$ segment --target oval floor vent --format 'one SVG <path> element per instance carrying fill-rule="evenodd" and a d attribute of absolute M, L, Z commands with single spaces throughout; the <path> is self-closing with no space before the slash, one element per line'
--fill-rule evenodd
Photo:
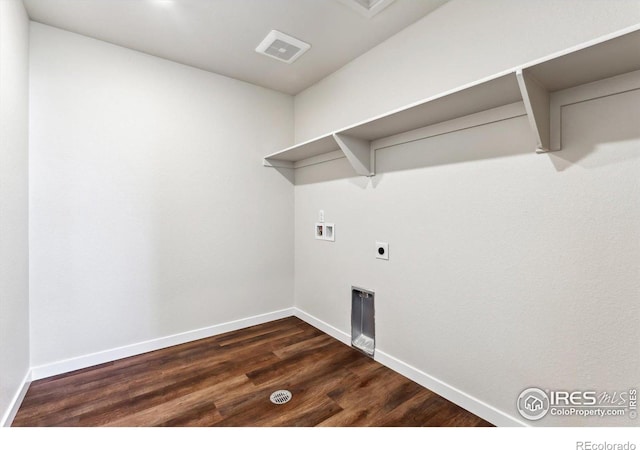
<path fill-rule="evenodd" d="M 273 392 L 270 397 L 271 402 L 275 404 L 283 404 L 288 402 L 291 400 L 292 396 L 291 392 L 287 390 L 279 390 L 274 392 Z"/>

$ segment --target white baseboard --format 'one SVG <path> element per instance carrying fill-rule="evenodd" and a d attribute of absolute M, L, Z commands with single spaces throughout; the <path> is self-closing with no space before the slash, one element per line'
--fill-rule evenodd
<path fill-rule="evenodd" d="M 530 426 L 523 422 L 450 385 L 404 362 L 397 359 L 383 351 L 376 349 L 375 354 L 375 360 L 446 399 L 497 426 L 504 427 L 515 427 Z"/>
<path fill-rule="evenodd" d="M 0 425 L 9 426 L 13 420 L 32 380 L 36 380 L 108 362 L 205 338 L 291 316 L 295 316 L 347 345 L 351 345 L 351 338 L 349 334 L 296 307 L 293 307 L 212 326 L 94 353 L 31 368 L 24 380 L 22 387 L 16 394 Z M 527 426 L 527 424 L 483 402 L 412 366 L 376 348 L 375 360 L 406 377 L 497 426 Z"/>
<path fill-rule="evenodd" d="M 385 366 L 404 376 L 478 416 L 497 426 L 509 427 L 529 425 L 507 414 L 458 389 L 376 348 L 374 359 Z M 350 335 L 296 307 L 293 308 L 295 316 L 347 345 L 351 345 Z"/>
<path fill-rule="evenodd" d="M 9 405 L 9 407 L 3 416 L 0 422 L 0 427 L 10 427 L 26 394 L 32 379 L 30 370 L 28 370 L 20 386 Z"/>
<path fill-rule="evenodd" d="M 42 365 L 31 368 L 31 376 L 33 380 L 37 380 L 113 361 L 120 359 L 193 341 L 280 319 L 294 315 L 293 307 L 220 324 L 133 344 Z"/>
<path fill-rule="evenodd" d="M 294 311 L 293 314 L 300 319 L 309 324 L 347 345 L 351 346 L 351 339 L 350 335 L 315 317 L 296 307 L 293 308 Z"/>

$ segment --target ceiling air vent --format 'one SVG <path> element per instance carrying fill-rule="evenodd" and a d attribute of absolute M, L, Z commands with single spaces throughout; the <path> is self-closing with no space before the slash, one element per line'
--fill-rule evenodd
<path fill-rule="evenodd" d="M 257 52 L 286 63 L 291 64 L 296 60 L 311 47 L 311 45 L 276 30 L 272 30 L 256 49 Z"/>
<path fill-rule="evenodd" d="M 337 0 L 348 6 L 367 18 L 371 18 L 379 13 L 388 6 L 396 0 Z"/>

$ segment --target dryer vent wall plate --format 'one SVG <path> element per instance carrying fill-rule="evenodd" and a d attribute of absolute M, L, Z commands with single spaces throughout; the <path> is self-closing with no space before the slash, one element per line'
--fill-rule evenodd
<path fill-rule="evenodd" d="M 375 351 L 375 311 L 374 306 L 375 292 L 352 286 L 351 291 L 352 302 L 351 323 L 351 338 L 352 346 L 369 356 L 373 358 Z"/>
<path fill-rule="evenodd" d="M 290 64 L 297 60 L 303 54 L 311 48 L 311 45 L 293 37 L 276 30 L 272 30 L 258 46 L 255 51 L 266 56 L 273 58 L 285 63 Z"/>

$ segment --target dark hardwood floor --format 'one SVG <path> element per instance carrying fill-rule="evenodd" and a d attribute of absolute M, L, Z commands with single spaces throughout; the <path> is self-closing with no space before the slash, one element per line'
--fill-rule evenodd
<path fill-rule="evenodd" d="M 374 361 L 296 318 L 287 318 L 237 331 L 33 382 L 12 426 L 492 426 L 487 422 Z M 293 393 L 293 400 L 283 405 L 272 404 L 268 396 L 277 389 L 287 389 Z"/>

